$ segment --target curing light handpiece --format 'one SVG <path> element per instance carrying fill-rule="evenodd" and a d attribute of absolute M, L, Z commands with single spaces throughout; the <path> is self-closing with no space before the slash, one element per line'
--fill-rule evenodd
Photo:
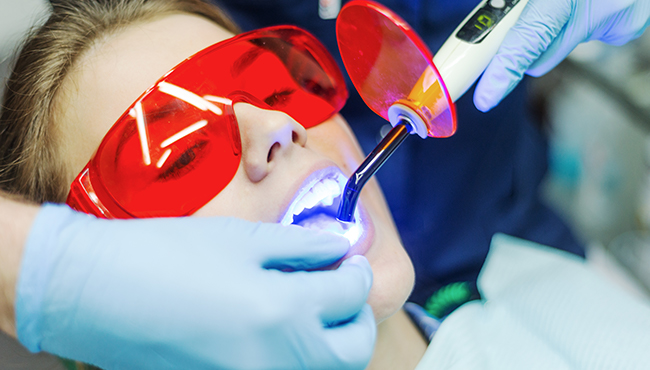
<path fill-rule="evenodd" d="M 406 138 L 415 129 L 412 122 L 407 117 L 402 117 L 397 125 L 392 128 L 348 180 L 342 195 L 337 216 L 337 219 L 342 222 L 352 222 L 359 194 L 365 184 L 386 161 Z"/>
<path fill-rule="evenodd" d="M 369 0 L 352 0 L 342 8 L 337 18 L 337 40 L 341 56 L 347 72 L 356 89 L 369 108 L 392 124 L 393 128 L 351 176 L 345 187 L 337 215 L 338 220 L 344 222 L 352 221 L 359 194 L 365 184 L 405 139 L 409 133 L 415 133 L 423 139 L 428 137 L 443 138 L 451 136 L 456 132 L 456 115 L 454 102 L 468 90 L 481 74 L 497 51 L 509 29 L 515 24 L 528 0 L 482 0 L 461 23 L 433 57 L 424 43 L 409 25 L 397 15 L 384 6 Z"/>
<path fill-rule="evenodd" d="M 427 137 L 427 126 L 422 118 L 411 108 L 398 102 L 394 104 L 388 110 L 388 117 L 393 127 L 385 136 L 350 177 L 343 191 L 337 215 L 337 219 L 342 222 L 350 222 L 354 221 L 353 217 L 360 192 L 366 183 L 381 167 L 410 134 L 416 134 L 422 138 Z"/>

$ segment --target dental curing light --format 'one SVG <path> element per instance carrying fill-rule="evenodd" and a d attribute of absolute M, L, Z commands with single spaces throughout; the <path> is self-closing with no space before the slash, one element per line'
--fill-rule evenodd
<path fill-rule="evenodd" d="M 405 21 L 384 6 L 367 0 L 352 0 L 340 10 L 336 26 L 339 49 L 346 69 L 355 87 L 367 105 L 376 113 L 390 122 L 393 128 L 370 154 L 348 180 L 343 193 L 337 216 L 338 221 L 351 222 L 359 195 L 365 184 L 410 134 L 418 134 L 421 138 L 432 137 L 444 138 L 453 135 L 456 130 L 456 116 L 454 103 L 478 78 L 497 51 L 507 32 L 515 23 L 528 0 L 484 0 L 464 19 L 434 57 L 419 37 Z"/>

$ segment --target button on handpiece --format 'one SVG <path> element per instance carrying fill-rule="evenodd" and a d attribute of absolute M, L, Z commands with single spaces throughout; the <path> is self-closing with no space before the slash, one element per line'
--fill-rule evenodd
<path fill-rule="evenodd" d="M 506 4 L 505 5 L 505 0 L 491 0 L 490 3 L 490 4 L 493 8 L 497 8 L 498 9 L 503 8 Z"/>

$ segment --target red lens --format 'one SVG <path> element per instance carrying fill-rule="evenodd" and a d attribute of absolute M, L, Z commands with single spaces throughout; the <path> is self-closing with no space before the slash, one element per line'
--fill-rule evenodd
<path fill-rule="evenodd" d="M 89 185 L 82 182 L 83 171 L 73 184 L 67 202 L 77 209 L 104 217 L 159 217 L 188 215 L 201 208 L 229 184 L 238 169 L 241 155 L 241 143 L 232 105 L 241 100 L 269 109 L 283 111 L 307 128 L 323 122 L 341 109 L 347 98 L 344 81 L 334 61 L 321 44 L 306 32 L 294 27 L 280 26 L 246 33 L 214 45 L 198 53 L 176 67 L 153 86 L 122 116 L 106 135 L 97 152 L 87 166 L 87 179 L 94 192 L 89 193 Z"/>

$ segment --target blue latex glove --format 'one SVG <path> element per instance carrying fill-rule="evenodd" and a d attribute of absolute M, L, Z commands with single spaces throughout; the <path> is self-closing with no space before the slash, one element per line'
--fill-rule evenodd
<path fill-rule="evenodd" d="M 506 95 L 512 91 L 526 73 L 532 76 L 541 76 L 556 66 L 580 43 L 592 40 L 599 40 L 608 44 L 621 45 L 640 36 L 648 25 L 650 16 L 650 0 L 530 0 L 516 23 L 506 36 L 497 53 L 488 66 L 477 86 L 474 97 L 474 103 L 478 109 L 485 112 L 497 105 Z"/>
<path fill-rule="evenodd" d="M 372 274 L 366 259 L 360 256 L 349 259 L 335 271 L 283 272 L 272 268 L 289 269 L 317 268 L 333 263 L 347 252 L 349 245 L 346 240 L 327 233 L 314 233 L 300 228 L 249 222 L 228 218 L 195 218 L 132 220 L 101 220 L 71 211 L 68 207 L 48 205 L 40 211 L 25 247 L 16 296 L 16 318 L 19 341 L 33 352 L 42 351 L 112 369 L 212 369 L 216 368 L 281 369 L 301 368 L 320 369 L 360 369 L 367 365 L 373 350 L 376 328 L 372 312 L 365 302 L 372 282 Z"/>

